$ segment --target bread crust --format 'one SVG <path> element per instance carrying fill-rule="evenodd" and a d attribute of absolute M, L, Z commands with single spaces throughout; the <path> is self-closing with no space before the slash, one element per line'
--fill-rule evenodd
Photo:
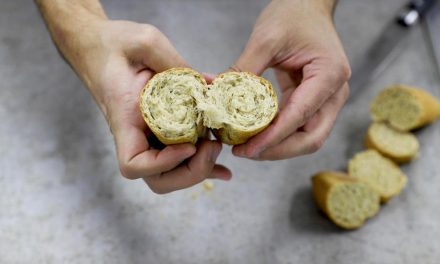
<path fill-rule="evenodd" d="M 374 149 L 376 150 L 384 156 L 399 164 L 406 163 L 412 160 L 417 154 L 417 149 L 413 152 L 407 154 L 407 155 L 403 154 L 393 153 L 388 149 L 375 142 L 372 135 L 373 123 L 368 129 L 366 135 L 365 134 L 364 144 L 366 148 L 370 149 Z"/>
<path fill-rule="evenodd" d="M 400 124 L 390 119 L 383 119 L 373 112 L 374 107 L 376 99 L 372 101 L 371 108 L 371 116 L 374 121 L 385 121 L 395 128 L 401 131 L 409 131 L 426 125 L 434 121 L 440 117 L 440 101 L 430 93 L 420 88 L 406 85 L 404 84 L 395 84 L 386 87 L 383 91 L 384 92 L 390 89 L 399 89 L 406 92 L 413 97 L 414 97 L 420 111 L 419 115 L 413 123 L 409 124 Z M 380 94 L 375 98 L 379 98 L 384 95 Z"/>
<path fill-rule="evenodd" d="M 319 208 L 324 211 L 329 218 L 336 224 L 341 227 L 347 229 L 354 229 L 359 227 L 363 225 L 365 221 L 378 213 L 380 208 L 379 203 L 379 196 L 377 193 L 377 205 L 374 211 L 367 215 L 363 220 L 358 223 L 354 224 L 347 224 L 338 220 L 330 209 L 329 201 L 330 202 L 329 196 L 332 189 L 339 184 L 356 183 L 362 182 L 357 179 L 349 176 L 345 173 L 336 171 L 327 171 L 323 171 L 319 172 L 312 177 L 313 193 L 314 198 Z"/>
<path fill-rule="evenodd" d="M 412 127 L 407 130 L 415 129 L 426 125 L 434 121 L 440 117 L 440 101 L 428 92 L 422 89 L 401 84 L 400 87 L 407 90 L 411 94 L 416 97 L 418 102 L 420 102 L 421 110 L 422 108 L 422 113 L 419 117 L 416 123 Z"/>

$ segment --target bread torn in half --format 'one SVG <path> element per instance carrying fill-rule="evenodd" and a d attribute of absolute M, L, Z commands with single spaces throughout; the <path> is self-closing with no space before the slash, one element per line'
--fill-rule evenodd
<path fill-rule="evenodd" d="M 419 148 L 419 143 L 415 135 L 410 132 L 403 132 L 395 129 L 385 123 L 372 123 L 368 129 L 365 139 L 365 145 L 367 148 L 374 149 L 381 153 L 385 157 L 389 158 L 398 163 L 408 162 L 416 156 L 418 152 Z"/>
<path fill-rule="evenodd" d="M 318 205 L 335 224 L 343 228 L 348 229 L 358 228 L 369 218 L 378 213 L 380 206 L 380 201 L 379 194 L 368 184 L 341 172 L 331 171 L 322 171 L 312 177 L 313 193 L 315 200 Z"/>
<path fill-rule="evenodd" d="M 348 168 L 349 176 L 356 178 L 368 184 L 379 193 L 382 202 L 385 202 L 394 196 L 400 193 L 407 183 L 407 177 L 393 161 L 383 156 L 378 152 L 376 150 L 370 149 L 361 152 L 355 155 L 348 163 Z"/>
<path fill-rule="evenodd" d="M 148 82 L 141 93 L 140 108 L 146 122 L 158 139 L 165 144 L 174 144 L 188 142 L 195 143 L 198 137 L 204 135 L 204 128 L 211 128 L 216 136 L 224 143 L 232 145 L 245 143 L 248 139 L 261 131 L 270 124 L 278 110 L 277 98 L 271 84 L 263 78 L 247 72 L 230 72 L 224 73 L 215 78 L 212 84 L 208 86 L 201 75 L 192 69 L 184 68 L 174 68 L 157 74 Z"/>
<path fill-rule="evenodd" d="M 440 101 L 428 92 L 422 89 L 401 84 L 398 84 L 387 87 L 378 94 L 372 102 L 370 107 L 372 119 L 375 121 L 383 121 L 387 122 L 395 128 L 402 131 L 408 131 L 425 125 L 432 122 L 440 116 Z"/>

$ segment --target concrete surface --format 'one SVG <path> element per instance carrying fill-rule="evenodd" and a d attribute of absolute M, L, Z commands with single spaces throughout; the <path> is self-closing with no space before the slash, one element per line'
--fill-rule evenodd
<path fill-rule="evenodd" d="M 219 161 L 233 169 L 234 179 L 228 183 L 215 182 L 215 188 L 209 191 L 200 186 L 164 196 L 155 195 L 140 181 L 128 181 L 119 176 L 111 135 L 103 118 L 83 85 L 58 55 L 34 5 L 26 1 L 1 0 L 0 8 L 0 263 L 325 263 L 439 263 L 440 255 L 440 167 L 438 153 L 440 146 L 440 122 L 418 132 L 422 147 L 419 159 L 404 168 L 409 176 L 409 184 L 402 194 L 383 207 L 380 214 L 359 230 L 348 232 L 339 230 L 318 212 L 311 197 L 310 175 L 319 170 L 344 168 L 349 157 L 361 148 L 361 138 L 368 124 L 368 102 L 386 83 L 401 82 L 423 86 L 440 97 L 440 83 L 421 29 L 417 28 L 409 35 L 409 44 L 392 66 L 369 87 L 355 103 L 346 107 L 340 115 L 334 130 L 324 147 L 316 154 L 280 162 L 255 162 L 233 157 L 228 147 L 224 149 Z M 208 1 L 194 0 L 118 1 L 103 1 L 110 17 L 153 23 L 165 32 L 181 53 L 197 69 L 216 72 L 223 70 L 238 56 L 251 30 L 255 18 L 267 1 L 241 0 Z M 405 0 L 341 0 L 336 15 L 336 23 L 351 61 L 355 63 L 390 17 Z"/>

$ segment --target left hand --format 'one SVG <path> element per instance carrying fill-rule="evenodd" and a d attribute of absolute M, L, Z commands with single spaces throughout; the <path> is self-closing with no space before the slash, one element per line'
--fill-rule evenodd
<path fill-rule="evenodd" d="M 332 18 L 333 0 L 273 0 L 260 14 L 253 31 L 244 51 L 231 69 L 242 71 L 249 71 L 259 75 L 270 67 L 274 68 L 281 92 L 280 112 L 270 126 L 244 144 L 233 147 L 233 155 L 261 160 L 276 160 L 289 158 L 314 152 L 318 150 L 329 135 L 337 115 L 347 98 L 349 91 L 347 82 L 350 75 L 350 68 L 345 54 L 335 29 Z"/>

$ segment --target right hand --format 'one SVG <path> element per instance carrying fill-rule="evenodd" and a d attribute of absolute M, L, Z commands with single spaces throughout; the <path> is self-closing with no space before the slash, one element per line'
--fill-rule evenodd
<path fill-rule="evenodd" d="M 135 179 L 142 178 L 155 193 L 162 194 L 189 187 L 202 181 L 206 178 L 214 178 L 226 180 L 231 179 L 231 172 L 225 166 L 214 164 L 221 150 L 221 143 L 216 141 L 204 140 L 195 146 L 190 143 L 167 146 L 161 150 L 153 149 L 147 140 L 146 135 L 151 132 L 144 121 L 139 108 L 139 92 L 155 72 L 160 72 L 172 67 L 188 67 L 187 63 L 178 53 L 166 37 L 154 26 L 126 21 L 96 20 L 92 23 L 72 41 L 60 48 L 90 90 L 105 116 L 115 140 L 120 170 L 123 176 L 129 179 Z"/>

